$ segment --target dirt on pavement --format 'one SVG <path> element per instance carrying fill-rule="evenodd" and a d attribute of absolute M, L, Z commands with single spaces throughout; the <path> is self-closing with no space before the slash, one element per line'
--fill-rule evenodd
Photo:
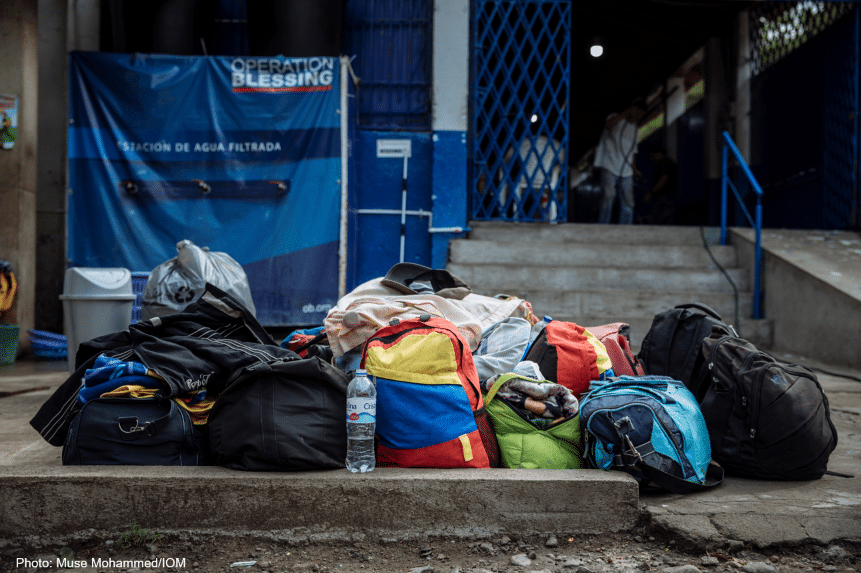
<path fill-rule="evenodd" d="M 455 540 L 433 539 L 421 543 L 409 542 L 370 543 L 366 542 L 316 544 L 307 542 L 276 541 L 268 536 L 231 537 L 215 534 L 189 533 L 130 528 L 107 535 L 95 533 L 73 542 L 39 547 L 12 546 L 0 540 L 0 571 L 31 573 L 62 570 L 63 563 L 77 565 L 79 573 L 154 573 L 159 570 L 174 573 L 283 573 L 295 571 L 327 572 L 352 571 L 367 573 L 485 573 L 489 572 L 594 573 L 639 573 L 652 570 L 673 573 L 823 573 L 857 571 L 861 561 L 861 548 L 839 544 L 826 547 L 811 545 L 757 550 L 742 544 L 717 550 L 677 547 L 674 540 L 650 535 L 646 526 L 630 533 L 596 535 L 550 535 L 539 538 L 520 538 L 508 535 L 493 539 Z"/>

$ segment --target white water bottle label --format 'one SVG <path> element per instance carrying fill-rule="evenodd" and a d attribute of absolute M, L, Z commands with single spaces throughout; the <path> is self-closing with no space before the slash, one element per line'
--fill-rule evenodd
<path fill-rule="evenodd" d="M 347 421 L 354 423 L 375 423 L 376 417 L 376 401 L 374 398 L 354 397 L 347 399 Z"/>

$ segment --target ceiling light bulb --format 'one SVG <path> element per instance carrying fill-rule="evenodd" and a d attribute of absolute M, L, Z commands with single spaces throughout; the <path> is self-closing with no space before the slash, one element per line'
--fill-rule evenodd
<path fill-rule="evenodd" d="M 597 58 L 600 57 L 603 53 L 603 46 L 597 44 L 590 47 L 590 53 L 593 57 Z"/>

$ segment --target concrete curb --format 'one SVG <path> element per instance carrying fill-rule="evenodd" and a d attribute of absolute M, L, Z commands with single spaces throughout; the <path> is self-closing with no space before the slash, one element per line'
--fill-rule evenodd
<path fill-rule="evenodd" d="M 625 473 L 593 470 L 409 469 L 380 468 L 368 474 L 351 474 L 345 470 L 286 473 L 248 473 L 217 467 L 68 466 L 64 467 L 0 467 L 0 538 L 10 539 L 31 536 L 59 536 L 89 529 L 112 530 L 133 524 L 164 529 L 274 532 L 293 540 L 352 540 L 357 533 L 383 541 L 417 539 L 432 536 L 459 538 L 482 537 L 509 532 L 525 535 L 565 532 L 594 534 L 629 530 L 639 518 L 637 483 Z"/>

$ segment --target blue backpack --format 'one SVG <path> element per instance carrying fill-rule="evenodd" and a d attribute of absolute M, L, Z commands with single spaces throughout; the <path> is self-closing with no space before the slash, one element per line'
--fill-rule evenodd
<path fill-rule="evenodd" d="M 681 382 L 665 376 L 621 376 L 602 381 L 593 381 L 589 392 L 581 398 L 580 418 L 586 441 L 586 456 L 593 467 L 606 470 L 617 469 L 631 474 L 645 490 L 659 488 L 675 493 L 686 493 L 718 485 L 723 479 L 723 468 L 711 462 L 711 452 L 709 436 L 702 413 L 693 395 Z"/>

